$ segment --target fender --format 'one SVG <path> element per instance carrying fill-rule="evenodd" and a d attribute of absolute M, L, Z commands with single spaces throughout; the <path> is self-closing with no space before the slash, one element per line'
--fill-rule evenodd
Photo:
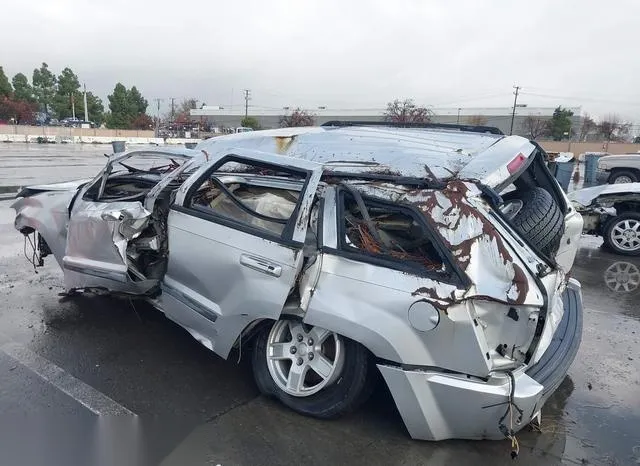
<path fill-rule="evenodd" d="M 17 212 L 14 225 L 17 230 L 26 235 L 37 230 L 47 243 L 59 265 L 62 266 L 62 259 L 65 253 L 66 244 L 67 228 L 69 217 L 68 207 L 77 191 L 56 191 L 46 192 L 19 199 L 10 206 Z"/>

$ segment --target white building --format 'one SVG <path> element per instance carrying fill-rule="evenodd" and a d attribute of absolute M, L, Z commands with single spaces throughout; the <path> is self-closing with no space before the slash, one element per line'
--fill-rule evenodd
<path fill-rule="evenodd" d="M 470 124 L 494 126 L 502 130 L 505 134 L 509 134 L 511 124 L 512 112 L 512 107 L 483 107 L 439 108 L 431 108 L 434 113 L 433 121 L 437 123 Z M 304 109 L 315 116 L 316 124 L 322 124 L 334 120 L 382 121 L 385 108 L 340 108 L 317 107 Z M 245 114 L 244 107 L 238 106 L 227 108 L 220 106 L 203 106 L 202 108 L 191 110 L 191 116 L 194 121 L 199 121 L 217 127 L 232 128 L 241 126 L 241 121 Z M 552 117 L 555 107 L 517 107 L 514 122 L 513 133 L 527 135 L 528 131 L 523 124 L 528 116 L 534 117 L 546 120 Z M 255 117 L 263 128 L 274 128 L 279 126 L 280 117 L 292 111 L 295 107 L 284 107 L 280 109 L 270 109 L 249 106 L 248 115 Z M 581 124 L 581 107 L 568 107 L 574 114 L 573 119 L 572 134 L 578 131 Z"/>

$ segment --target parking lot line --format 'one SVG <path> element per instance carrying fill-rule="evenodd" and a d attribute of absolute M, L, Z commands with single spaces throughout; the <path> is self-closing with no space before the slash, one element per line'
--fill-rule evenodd
<path fill-rule="evenodd" d="M 135 414 L 106 395 L 73 376 L 52 362 L 34 353 L 19 343 L 10 342 L 0 345 L 0 350 L 19 363 L 59 390 L 71 397 L 80 404 L 95 414 L 100 415 L 130 415 L 135 416 Z"/>

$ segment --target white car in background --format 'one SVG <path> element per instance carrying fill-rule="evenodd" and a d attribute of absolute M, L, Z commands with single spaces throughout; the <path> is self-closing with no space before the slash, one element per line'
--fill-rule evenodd
<path fill-rule="evenodd" d="M 598 181 L 602 183 L 614 184 L 627 183 L 634 183 L 640 181 L 640 153 L 628 153 L 630 154 L 608 155 L 604 156 L 599 159 L 597 165 Z"/>
<path fill-rule="evenodd" d="M 576 208 L 582 215 L 584 223 L 583 232 L 587 234 L 602 236 L 605 246 L 613 252 L 624 255 L 633 256 L 640 255 L 640 183 L 619 182 L 612 185 L 607 184 L 586 188 L 569 193 L 568 197 Z"/>

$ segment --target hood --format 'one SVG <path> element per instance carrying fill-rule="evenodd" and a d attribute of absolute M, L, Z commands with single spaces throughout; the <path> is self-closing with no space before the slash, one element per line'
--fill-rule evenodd
<path fill-rule="evenodd" d="M 598 167 L 601 169 L 608 169 L 618 167 L 640 167 L 640 153 L 636 154 L 629 154 L 609 155 L 603 156 L 598 159 Z"/>
<path fill-rule="evenodd" d="M 58 191 L 76 191 L 81 186 L 92 180 L 92 178 L 86 178 L 84 179 L 76 180 L 58 183 L 35 185 L 23 188 L 16 196 L 16 198 L 24 197 L 28 197 L 41 192 Z"/>
<path fill-rule="evenodd" d="M 573 204 L 580 206 L 586 207 L 592 204 L 595 199 L 603 195 L 620 194 L 635 194 L 640 193 L 640 183 L 623 183 L 619 184 L 610 184 L 597 186 L 583 189 L 571 192 L 567 196 Z"/>

